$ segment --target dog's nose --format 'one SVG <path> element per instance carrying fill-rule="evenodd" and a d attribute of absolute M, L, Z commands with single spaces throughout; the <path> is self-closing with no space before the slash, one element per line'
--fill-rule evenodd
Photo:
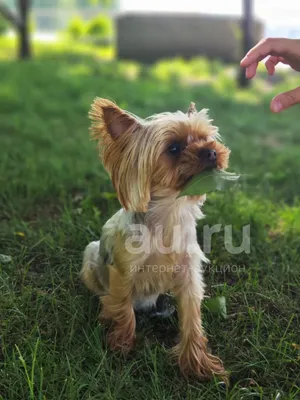
<path fill-rule="evenodd" d="M 203 148 L 205 149 L 201 149 L 199 153 L 199 158 L 200 158 L 204 161 L 215 162 L 217 158 L 217 154 L 215 150 L 213 149 Z"/>

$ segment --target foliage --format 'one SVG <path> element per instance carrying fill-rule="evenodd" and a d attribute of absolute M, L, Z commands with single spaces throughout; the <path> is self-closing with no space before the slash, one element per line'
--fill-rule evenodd
<path fill-rule="evenodd" d="M 261 77 L 249 92 L 236 90 L 231 68 L 218 68 L 201 59 L 177 66 L 178 78 L 154 77 L 157 65 L 147 68 L 137 64 L 112 61 L 101 62 L 100 50 L 64 43 L 35 47 L 36 59 L 21 64 L 6 58 L 14 56 L 10 41 L 0 39 L 0 108 L 2 116 L 0 120 L 1 149 L 0 166 L 1 191 L 0 196 L 0 253 L 12 257 L 12 262 L 0 263 L 0 398 L 12 400 L 37 399 L 179 399 L 202 400 L 226 399 L 239 400 L 245 398 L 296 400 L 300 396 L 299 333 L 300 271 L 299 184 L 300 179 L 299 136 L 299 110 L 295 108 L 278 115 L 271 115 L 268 103 L 277 87 L 271 87 Z M 132 112 L 143 117 L 162 111 L 186 110 L 191 101 L 195 101 L 197 108 L 207 107 L 225 142 L 232 149 L 230 169 L 243 174 L 235 191 L 209 194 L 204 207 L 205 219 L 200 222 L 198 230 L 199 243 L 203 243 L 203 226 L 221 223 L 222 231 L 213 235 L 212 252 L 208 255 L 212 264 L 205 267 L 206 295 L 226 300 L 225 320 L 213 313 L 209 301 L 203 309 L 204 326 L 213 352 L 221 357 L 231 374 L 231 385 L 227 390 L 216 381 L 204 383 L 184 380 L 168 357 L 167 348 L 175 342 L 178 332 L 176 318 L 161 321 L 139 316 L 137 322 L 137 348 L 128 359 L 107 352 L 105 346 L 105 329 L 97 322 L 98 305 L 97 298 L 89 294 L 79 279 L 82 251 L 88 242 L 98 239 L 103 224 L 119 207 L 111 183 L 99 163 L 95 144 L 89 140 L 87 112 L 95 96 L 108 97 Z M 251 225 L 251 252 L 232 255 L 224 248 L 224 227 L 231 224 L 235 245 L 240 245 L 242 226 Z M 204 69 L 209 79 L 202 81 L 198 78 Z M 285 79 L 280 85 L 281 90 L 291 86 Z M 173 69 L 170 60 L 165 68 Z"/>
<path fill-rule="evenodd" d="M 7 21 L 8 20 L 5 20 L 0 14 L 0 36 L 6 33 L 8 29 L 9 25 Z"/>
<path fill-rule="evenodd" d="M 79 39 L 84 35 L 86 31 L 86 27 L 85 23 L 80 16 L 74 16 L 70 21 L 67 27 L 67 32 L 74 40 L 78 40 Z"/>
<path fill-rule="evenodd" d="M 81 17 L 77 16 L 72 18 L 69 23 L 66 30 L 67 34 L 73 39 L 77 41 L 81 39 L 84 41 L 91 41 L 95 44 L 97 44 L 97 40 L 106 39 L 111 39 L 113 32 L 113 26 L 112 19 L 108 16 L 104 14 L 100 14 L 95 17 L 89 21 L 84 21 Z"/>
<path fill-rule="evenodd" d="M 107 38 L 112 36 L 113 30 L 112 19 L 106 15 L 104 14 L 99 14 L 91 20 L 89 22 L 87 26 L 87 35 L 88 35 L 100 38 Z"/>

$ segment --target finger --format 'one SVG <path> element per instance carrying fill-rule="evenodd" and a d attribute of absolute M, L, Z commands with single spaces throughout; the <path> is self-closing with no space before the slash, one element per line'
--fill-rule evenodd
<path fill-rule="evenodd" d="M 249 79 L 253 78 L 256 74 L 256 70 L 257 70 L 258 63 L 254 63 L 252 64 L 248 67 L 246 69 L 246 77 Z"/>
<path fill-rule="evenodd" d="M 282 57 L 279 57 L 281 63 L 288 65 L 289 65 L 291 64 Z"/>
<path fill-rule="evenodd" d="M 289 65 L 289 64 L 283 57 L 275 56 L 270 56 L 265 63 L 265 65 L 269 75 L 273 75 L 275 73 L 276 65 L 280 63 L 286 64 Z"/>
<path fill-rule="evenodd" d="M 270 107 L 273 112 L 277 113 L 289 108 L 290 107 L 299 103 L 300 103 L 300 87 L 298 87 L 294 89 L 280 94 L 276 96 L 272 99 Z"/>
<path fill-rule="evenodd" d="M 260 41 L 257 45 L 252 48 L 241 61 L 240 63 L 242 67 L 248 67 L 252 64 L 259 61 L 263 60 L 266 56 L 270 55 L 279 56 L 282 52 L 287 50 L 287 46 L 291 47 L 288 39 L 274 38 L 267 38 L 269 39 L 264 39 Z"/>
<path fill-rule="evenodd" d="M 279 57 L 274 56 L 270 56 L 265 63 L 265 65 L 269 75 L 273 75 L 275 71 L 275 66 L 280 62 Z"/>

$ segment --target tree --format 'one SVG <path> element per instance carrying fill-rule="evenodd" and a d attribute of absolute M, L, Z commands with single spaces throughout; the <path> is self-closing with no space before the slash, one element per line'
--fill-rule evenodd
<path fill-rule="evenodd" d="M 17 0 L 17 14 L 13 13 L 9 7 L 2 1 L 0 1 L 0 13 L 5 19 L 9 21 L 16 31 L 17 31 L 19 40 L 19 58 L 23 60 L 31 57 L 31 49 L 29 33 L 29 12 L 31 5 L 31 0 Z"/>
<path fill-rule="evenodd" d="M 242 22 L 243 44 L 243 55 L 245 55 L 251 48 L 253 44 L 253 26 L 252 7 L 252 0 L 242 0 L 243 2 L 243 17 Z M 244 67 L 240 69 L 239 83 L 241 87 L 247 87 L 249 84 L 249 80 L 246 79 Z"/>

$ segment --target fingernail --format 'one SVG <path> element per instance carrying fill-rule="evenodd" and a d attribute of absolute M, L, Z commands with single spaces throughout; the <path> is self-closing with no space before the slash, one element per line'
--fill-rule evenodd
<path fill-rule="evenodd" d="M 247 58 L 247 54 L 240 62 L 241 66 L 242 65 L 246 62 L 248 57 Z"/>
<path fill-rule="evenodd" d="M 277 100 L 277 101 L 274 102 L 273 106 L 273 110 L 274 112 L 278 112 L 282 110 L 282 106 L 281 102 Z"/>

